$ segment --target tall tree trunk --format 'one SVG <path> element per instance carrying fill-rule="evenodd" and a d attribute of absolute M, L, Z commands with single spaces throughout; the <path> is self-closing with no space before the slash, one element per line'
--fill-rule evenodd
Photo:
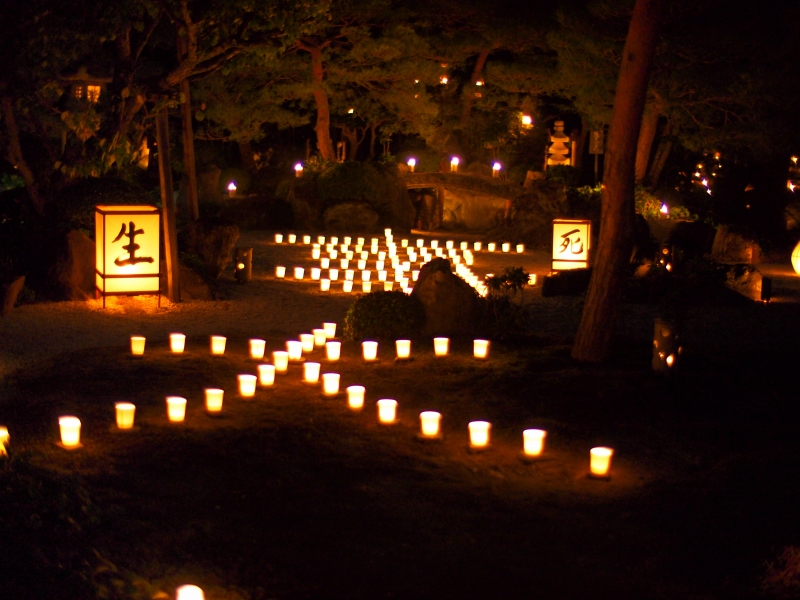
<path fill-rule="evenodd" d="M 673 143 L 671 135 L 671 130 L 670 123 L 667 122 L 653 160 L 651 166 L 647 179 L 649 185 L 654 187 L 658 185 L 662 171 L 669 156 Z"/>
<path fill-rule="evenodd" d="M 317 119 L 315 127 L 317 138 L 317 146 L 324 161 L 336 161 L 336 156 L 330 134 L 330 107 L 327 93 L 323 86 L 324 74 L 324 66 L 322 56 L 322 49 L 318 47 L 309 47 L 308 50 L 311 55 L 312 65 L 312 76 L 314 83 L 313 94 L 317 110 Z"/>
<path fill-rule="evenodd" d="M 473 86 L 481 79 L 484 68 L 489 55 L 493 49 L 484 49 L 479 52 L 471 77 L 471 82 Z M 464 108 L 462 114 L 462 124 L 466 124 L 469 119 L 471 111 L 476 99 L 472 96 L 468 96 L 465 101 Z"/>
<path fill-rule="evenodd" d="M 195 158 L 190 87 L 189 80 L 183 80 L 179 85 L 181 105 L 183 153 L 186 178 L 186 184 L 187 202 L 190 220 L 195 221 L 199 219 L 198 189 Z"/>
<path fill-rule="evenodd" d="M 257 171 L 254 155 L 251 143 L 249 139 L 239 139 L 237 142 L 243 167 L 248 173 L 253 174 Z"/>
<path fill-rule="evenodd" d="M 166 103 L 158 112 L 156 116 L 156 127 L 161 196 L 162 202 L 162 214 L 167 273 L 167 296 L 171 302 L 177 303 L 181 301 L 177 242 L 176 217 L 170 156 L 169 136 L 168 109 Z"/>
<path fill-rule="evenodd" d="M 346 146 L 347 152 L 345 156 L 345 160 L 356 160 L 356 155 L 360 144 L 358 138 L 358 134 L 357 130 L 348 126 L 341 127 L 342 137 L 346 142 Z"/>
<path fill-rule="evenodd" d="M 372 123 L 369 128 L 370 130 L 370 137 L 369 152 L 368 161 L 373 161 L 375 157 L 375 146 L 377 138 L 376 125 Z"/>
<path fill-rule="evenodd" d="M 580 170 L 582 167 L 583 158 L 585 151 L 585 145 L 588 138 L 589 130 L 588 123 L 585 117 L 581 117 L 581 130 L 576 141 L 577 141 L 573 158 L 573 166 Z"/>
<path fill-rule="evenodd" d="M 664 0 L 636 0 L 623 54 L 623 58 L 617 85 L 605 159 L 604 186 L 602 197 L 602 212 L 598 247 L 581 321 L 572 350 L 572 357 L 580 361 L 599 362 L 606 360 L 610 353 L 614 321 L 625 285 L 626 269 L 630 255 L 634 213 L 634 184 L 635 148 L 639 132 L 651 66 L 659 33 Z"/>
<path fill-rule="evenodd" d="M 635 166 L 635 183 L 640 184 L 644 182 L 646 175 L 653 144 L 657 130 L 659 114 L 655 107 L 648 103 L 645 107 L 641 122 L 641 127 L 638 139 Z"/>
<path fill-rule="evenodd" d="M 2 110 L 2 116 L 5 123 L 7 142 L 7 159 L 18 171 L 23 179 L 34 210 L 41 216 L 45 215 L 45 204 L 32 170 L 25 158 L 22 151 L 18 127 L 11 97 L 3 97 L 0 103 Z"/>

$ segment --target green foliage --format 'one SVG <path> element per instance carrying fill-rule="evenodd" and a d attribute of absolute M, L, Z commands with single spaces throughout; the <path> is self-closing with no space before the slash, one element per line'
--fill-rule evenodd
<path fill-rule="evenodd" d="M 425 323 L 424 307 L 417 298 L 398 291 L 387 292 L 383 291 L 377 291 L 365 295 L 358 299 L 350 308 L 345 317 L 343 329 L 343 338 L 350 340 L 358 340 L 368 338 L 387 339 L 412 338 L 418 335 Z"/>
<path fill-rule="evenodd" d="M 13 174 L 11 175 L 3 173 L 5 174 L 0 174 L 0 192 L 18 188 L 21 188 L 25 186 L 24 180 L 20 176 Z"/>
<path fill-rule="evenodd" d="M 481 299 L 482 313 L 483 311 L 482 328 L 487 338 L 497 340 L 508 340 L 524 336 L 529 328 L 529 322 L 528 309 L 520 303 L 513 303 L 508 295 L 490 294 L 486 297 Z"/>
<path fill-rule="evenodd" d="M 574 167 L 565 165 L 557 165 L 555 166 L 550 166 L 545 172 L 546 179 L 553 182 L 561 183 L 566 186 L 571 187 L 576 187 L 580 180 L 580 171 Z"/>
<path fill-rule="evenodd" d="M 647 219 L 656 219 L 661 217 L 661 210 L 662 202 L 654 196 L 642 186 L 637 186 L 635 193 L 635 209 L 637 213 L 642 215 Z"/>
<path fill-rule="evenodd" d="M 319 196 L 325 204 L 330 205 L 349 200 L 356 200 L 365 201 L 375 207 L 379 207 L 385 200 L 386 194 L 386 182 L 383 176 L 370 164 L 352 161 L 332 164 L 324 168 L 317 180 L 317 184 Z"/>
<path fill-rule="evenodd" d="M 490 295 L 505 296 L 514 296 L 520 291 L 520 304 L 522 301 L 522 296 L 524 292 L 524 288 L 528 285 L 529 275 L 522 267 L 505 267 L 501 273 L 486 279 L 486 283 L 489 290 Z"/>
<path fill-rule="evenodd" d="M 55 217 L 59 223 L 71 229 L 80 229 L 92 238 L 94 234 L 94 214 L 96 205 L 136 205 L 147 204 L 151 203 L 151 198 L 146 191 L 135 185 L 118 178 L 108 177 L 106 178 L 91 178 L 78 180 L 70 186 L 64 189 L 58 197 L 54 207 L 56 212 Z"/>

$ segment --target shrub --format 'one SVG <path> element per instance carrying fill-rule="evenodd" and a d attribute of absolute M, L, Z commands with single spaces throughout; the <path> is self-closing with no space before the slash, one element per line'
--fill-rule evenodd
<path fill-rule="evenodd" d="M 405 338 L 411 338 L 418 335 L 425 323 L 424 307 L 419 300 L 400 291 L 387 292 L 383 291 L 377 291 L 365 295 L 358 299 L 350 308 L 345 317 L 343 331 L 343 338 L 350 340 L 358 340 L 368 338 L 390 339 Z"/>
<path fill-rule="evenodd" d="M 381 205 L 386 194 L 386 183 L 384 177 L 370 164 L 352 161 L 330 165 L 322 171 L 317 180 L 319 197 L 327 206 L 350 200 L 365 201 L 377 208 Z"/>
<path fill-rule="evenodd" d="M 568 187 L 576 187 L 580 180 L 580 171 L 574 167 L 566 165 L 556 165 L 548 168 L 545 172 L 545 176 L 547 180 L 557 183 L 561 183 Z"/>

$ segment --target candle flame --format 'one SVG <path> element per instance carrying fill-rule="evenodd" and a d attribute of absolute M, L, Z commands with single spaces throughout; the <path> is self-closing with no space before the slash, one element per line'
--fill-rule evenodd
<path fill-rule="evenodd" d="M 238 188 L 237 187 L 235 183 L 236 182 L 232 182 L 228 185 L 227 189 L 230 191 L 234 191 Z"/>

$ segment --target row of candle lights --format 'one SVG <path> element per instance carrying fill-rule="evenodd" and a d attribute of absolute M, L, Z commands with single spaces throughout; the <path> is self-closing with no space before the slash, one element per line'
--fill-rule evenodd
<path fill-rule="evenodd" d="M 297 243 L 298 236 L 292 233 L 288 234 L 276 233 L 274 239 L 276 244 L 283 244 L 285 239 L 289 244 Z M 338 236 L 327 237 L 318 235 L 316 245 L 321 246 L 327 245 L 334 246 L 340 245 Z M 512 245 L 510 242 L 502 242 L 500 246 L 502 253 L 510 253 Z M 300 242 L 304 245 L 312 245 L 312 235 L 303 235 Z M 496 242 L 490 242 L 485 245 L 488 252 L 495 252 L 498 246 Z M 352 237 L 344 235 L 341 245 L 349 247 L 352 243 Z M 484 243 L 476 240 L 473 244 L 474 251 L 482 251 Z M 520 243 L 514 246 L 516 253 L 525 253 L 525 245 Z M 415 243 L 417 248 L 425 248 L 425 239 L 417 238 Z M 366 245 L 366 238 L 358 237 L 355 245 L 363 247 Z M 446 240 L 446 249 L 455 249 L 455 240 Z M 405 248 L 410 247 L 410 239 L 401 239 L 401 247 Z M 469 249 L 469 243 L 463 240 L 458 247 L 462 250 Z M 385 229 L 384 234 L 390 241 L 394 238 L 390 229 Z M 439 240 L 431 240 L 430 248 L 437 249 Z M 371 246 L 377 246 L 380 238 L 371 238 Z"/>

